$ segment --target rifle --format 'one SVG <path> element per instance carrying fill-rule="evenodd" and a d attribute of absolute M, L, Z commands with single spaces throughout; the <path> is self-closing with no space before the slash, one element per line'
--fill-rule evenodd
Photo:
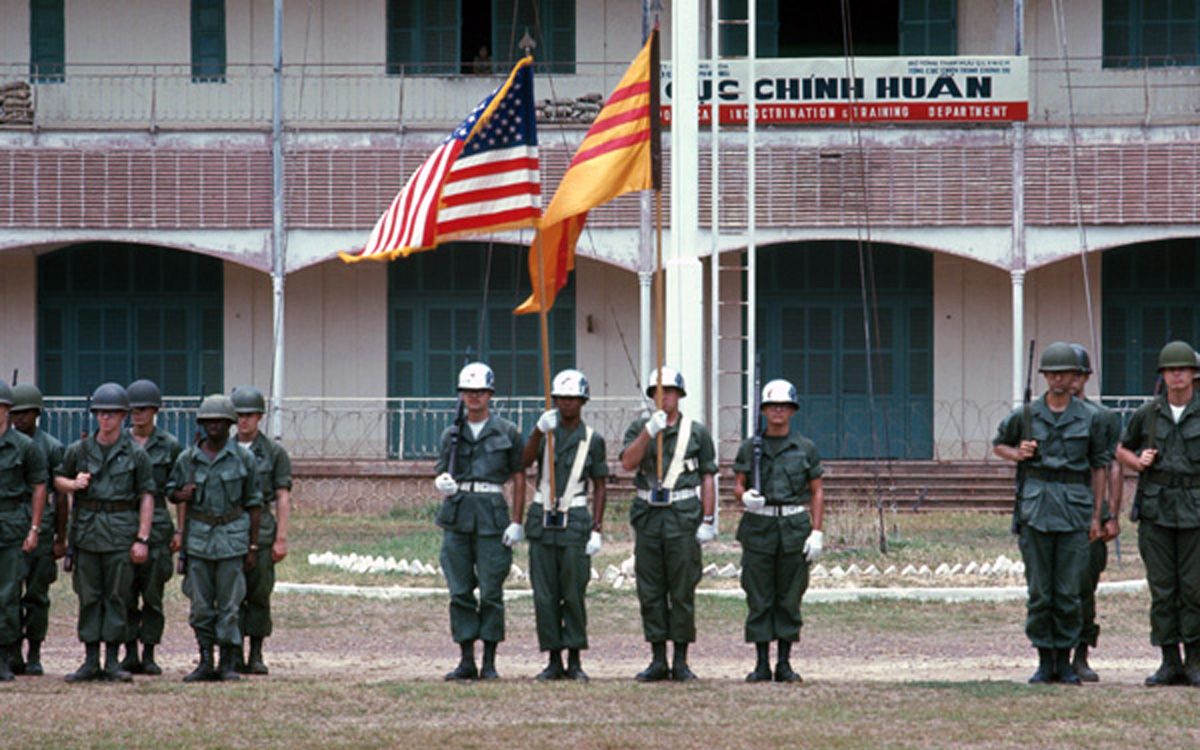
<path fill-rule="evenodd" d="M 751 439 L 752 443 L 752 450 L 751 479 L 753 488 L 761 493 L 762 489 L 761 478 L 761 464 L 763 452 L 763 443 L 766 426 L 766 421 L 762 413 L 761 376 L 761 355 L 755 354 L 754 407 L 755 432 Z"/>
<path fill-rule="evenodd" d="M 1021 442 L 1028 440 L 1032 437 L 1032 418 L 1031 413 L 1033 365 L 1035 346 L 1035 339 L 1030 339 L 1021 419 Z M 1025 461 L 1018 461 L 1016 471 L 1016 486 L 1011 525 L 1011 534 L 1020 535 L 1020 509 L 1025 481 Z"/>
<path fill-rule="evenodd" d="M 1156 446 L 1156 433 L 1157 409 L 1153 408 L 1148 410 L 1147 418 L 1143 423 L 1143 449 L 1155 450 Z M 1130 522 L 1139 522 L 1141 501 L 1146 480 L 1147 470 L 1143 470 L 1138 476 L 1137 486 L 1135 496 L 1130 508 Z M 1161 371 L 1156 378 L 1151 404 L 1156 404 L 1161 394 L 1164 383 Z"/>
<path fill-rule="evenodd" d="M 181 542 L 176 567 L 176 572 L 181 575 L 186 576 L 188 559 L 187 548 L 187 542 L 189 522 L 189 515 L 186 504 L 181 505 L 182 525 Z M 194 451 L 199 449 L 204 437 L 203 431 L 197 426 L 194 435 L 194 443 L 193 454 L 189 463 L 189 484 L 195 485 L 196 480 L 195 455 Z"/>

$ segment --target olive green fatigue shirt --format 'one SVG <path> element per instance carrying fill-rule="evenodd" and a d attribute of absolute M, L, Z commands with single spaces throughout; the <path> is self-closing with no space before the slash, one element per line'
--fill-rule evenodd
<path fill-rule="evenodd" d="M 87 489 L 75 493 L 76 506 L 71 532 L 73 543 L 79 549 L 95 553 L 117 552 L 129 548 L 137 538 L 140 515 L 138 509 L 121 512 L 103 512 L 78 506 L 82 500 L 102 502 L 139 502 L 142 496 L 155 490 L 153 468 L 148 454 L 131 440 L 126 433 L 120 432 L 116 442 L 105 450 L 93 436 L 73 443 L 66 449 L 62 462 L 55 470 L 55 475 L 73 479 L 80 472 L 90 472 L 91 479 Z"/>
<path fill-rule="evenodd" d="M 643 528 L 643 522 L 650 520 L 650 513 L 655 510 L 647 501 L 635 497 L 630 508 L 630 523 L 637 529 L 642 529 L 662 538 L 674 538 L 693 535 L 701 522 L 702 506 L 700 497 L 670 504 L 670 513 L 654 516 L 660 520 L 655 529 Z M 689 442 L 684 455 L 684 465 L 673 490 L 693 488 L 700 492 L 703 475 L 717 473 L 716 453 L 711 434 L 701 422 L 693 420 Z M 656 457 L 657 451 L 657 436 L 650 439 L 635 477 L 635 487 L 646 491 L 654 486 L 657 475 Z M 679 421 L 663 429 L 663 475 L 667 475 L 675 450 L 682 414 Z M 627 449 L 643 430 L 648 418 L 636 419 L 625 432 L 623 446 Z"/>
<path fill-rule="evenodd" d="M 790 431 L 787 436 L 764 437 L 759 473 L 762 486 L 759 490 L 767 500 L 768 505 L 807 505 L 811 499 L 810 482 L 823 476 L 824 470 L 815 444 L 805 436 Z M 770 517 L 744 513 L 738 528 L 737 537 L 744 547 L 754 548 L 757 542 L 769 542 L 768 549 L 775 549 L 774 539 L 759 539 L 759 533 L 778 524 L 783 548 L 789 551 L 800 550 L 811 530 L 811 523 L 804 513 L 781 517 Z M 733 467 L 735 472 L 747 474 L 747 488 L 753 483 L 753 439 L 746 439 L 738 449 Z"/>
<path fill-rule="evenodd" d="M 435 471 L 440 474 L 448 471 L 460 485 L 466 482 L 486 482 L 502 485 L 515 474 L 523 471 L 521 456 L 523 448 L 523 438 L 514 424 L 500 417 L 490 416 L 476 438 L 468 424 L 464 422 L 459 437 L 455 468 L 448 468 L 450 444 L 450 428 L 443 432 L 441 439 L 441 449 Z M 437 524 L 442 528 L 462 533 L 478 533 L 482 535 L 500 535 L 510 523 L 509 511 L 502 493 L 481 493 L 461 491 L 444 500 L 437 517 Z"/>
<path fill-rule="evenodd" d="M 259 432 L 247 448 L 256 460 L 259 487 L 263 502 L 263 511 L 260 518 L 259 543 L 264 547 L 274 543 L 277 529 L 276 520 L 272 510 L 279 489 L 292 490 L 292 481 L 290 457 L 283 447 Z"/>
<path fill-rule="evenodd" d="M 1082 403 L 1095 413 L 1095 418 L 1099 419 L 1105 431 L 1105 440 L 1106 450 L 1110 457 L 1115 457 L 1121 433 L 1121 417 L 1117 412 L 1104 406 L 1098 402 L 1083 398 Z M 1109 500 L 1102 505 L 1102 522 L 1106 522 L 1112 518 Z"/>
<path fill-rule="evenodd" d="M 151 458 L 155 488 L 155 506 L 151 534 L 151 544 L 156 546 L 169 544 L 174 533 L 174 525 L 166 503 L 166 489 L 171 471 L 182 450 L 178 440 L 170 433 L 157 426 L 141 447 Z"/>
<path fill-rule="evenodd" d="M 544 527 L 545 498 L 542 504 L 531 503 L 525 524 L 526 535 L 530 540 L 553 546 L 585 545 L 592 529 L 592 518 L 586 506 L 569 509 L 566 529 L 546 531 Z M 554 432 L 556 497 L 560 497 L 566 488 L 579 446 L 586 434 L 586 424 L 582 422 L 569 433 L 562 427 L 555 428 Z M 587 496 L 591 480 L 607 477 L 609 473 L 606 461 L 606 444 L 604 438 L 594 430 L 582 470 L 580 489 L 582 494 Z M 541 486 L 545 453 L 544 448 L 538 459 L 538 470 L 537 487 Z"/>
<path fill-rule="evenodd" d="M 201 560 L 222 560 L 246 555 L 249 551 L 250 535 L 250 519 L 246 510 L 262 505 L 254 457 L 230 439 L 213 458 L 197 446 L 190 446 L 178 456 L 167 484 L 167 492 L 171 493 L 192 482 L 196 485 L 195 497 L 187 506 L 185 549 L 189 556 Z M 213 524 L 198 519 L 192 511 L 215 517 L 237 515 L 226 523 Z"/>
<path fill-rule="evenodd" d="M 1124 447 L 1136 453 L 1147 446 L 1147 430 L 1153 428 L 1158 455 L 1154 464 L 1142 474 L 1140 518 L 1168 528 L 1200 528 L 1200 392 L 1196 392 L 1176 424 L 1165 397 L 1160 397 L 1138 409 L 1125 427 L 1121 442 Z M 1168 481 L 1151 481 L 1151 474 Z"/>
<path fill-rule="evenodd" d="M 21 545 L 30 531 L 32 516 L 32 492 L 35 486 L 47 482 L 48 474 L 45 455 L 32 439 L 11 426 L 0 437 L 0 546 Z"/>
<path fill-rule="evenodd" d="M 1046 405 L 1044 396 L 1030 404 L 1032 439 L 1038 441 L 1038 450 L 1033 458 L 1022 463 L 1027 470 L 1036 469 L 1077 473 L 1081 482 L 1045 480 L 1028 474 L 1024 481 L 1020 506 L 1020 521 L 1044 533 L 1058 533 L 1087 530 L 1090 525 L 1094 502 L 1090 476 L 1091 468 L 1107 468 L 1112 459 L 1107 442 L 1105 423 L 1078 399 L 1072 398 L 1061 414 L 1056 414 Z M 992 445 L 1020 446 L 1024 405 L 1014 410 L 1000 425 Z"/>
<path fill-rule="evenodd" d="M 46 502 L 39 534 L 38 553 L 49 553 L 52 549 L 56 524 L 55 491 L 53 487 L 53 482 L 48 480 Z M 44 430 L 37 428 L 32 438 L 45 455 L 47 468 L 51 470 L 59 464 L 62 460 L 65 448 L 61 442 Z"/>

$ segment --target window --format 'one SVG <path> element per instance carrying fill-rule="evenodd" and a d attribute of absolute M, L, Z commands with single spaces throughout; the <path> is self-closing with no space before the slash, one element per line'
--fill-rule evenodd
<path fill-rule="evenodd" d="M 901 0 L 899 10 L 899 54 L 906 56 L 933 55 L 953 55 L 957 52 L 956 37 L 956 0 Z"/>
<path fill-rule="evenodd" d="M 1103 66 L 1107 68 L 1136 68 L 1185 65 L 1194 66 L 1200 65 L 1200 0 L 1106 0 L 1103 4 Z"/>
<path fill-rule="evenodd" d="M 197 83 L 225 81 L 226 61 L 225 0 L 191 0 L 191 32 L 192 80 Z"/>
<path fill-rule="evenodd" d="M 758 57 L 778 57 L 780 44 L 780 19 L 779 0 L 756 0 L 756 51 Z M 748 54 L 748 39 L 747 26 L 743 24 L 727 24 L 722 27 L 720 35 L 720 56 L 725 57 L 744 56 Z M 721 0 L 719 13 L 722 21 L 737 20 L 744 20 L 748 18 L 749 5 L 748 0 Z"/>
<path fill-rule="evenodd" d="M 65 24 L 63 0 L 30 0 L 30 75 L 34 83 L 45 83 L 60 82 L 64 81 L 65 43 Z"/>
<path fill-rule="evenodd" d="M 575 65 L 575 0 L 388 0 L 386 24 L 387 73 L 394 75 L 407 73 L 428 75 L 487 74 L 504 74 L 523 53 L 518 44 L 527 32 L 536 44 L 533 53 L 540 64 L 538 69 L 573 74 Z"/>

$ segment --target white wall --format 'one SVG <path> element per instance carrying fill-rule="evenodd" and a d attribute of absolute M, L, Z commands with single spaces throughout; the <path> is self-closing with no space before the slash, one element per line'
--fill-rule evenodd
<path fill-rule="evenodd" d="M 31 250 L 16 250 L 0 254 L 0 379 L 9 382 L 14 368 L 19 369 L 21 382 L 36 382 L 37 349 L 36 343 L 36 258 Z"/>
<path fill-rule="evenodd" d="M 591 384 L 593 396 L 637 396 L 635 372 L 639 357 L 639 294 L 637 274 L 585 258 L 577 257 L 575 274 L 576 296 L 576 339 L 577 367 L 587 375 Z M 628 348 L 629 356 L 627 360 L 624 346 Z"/>

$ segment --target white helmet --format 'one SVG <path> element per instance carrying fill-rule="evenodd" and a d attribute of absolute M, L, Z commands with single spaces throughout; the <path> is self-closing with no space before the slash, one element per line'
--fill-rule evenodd
<path fill-rule="evenodd" d="M 685 382 L 682 375 L 675 369 L 664 365 L 659 373 L 655 373 L 655 375 L 661 375 L 661 380 L 651 376 L 649 385 L 646 390 L 647 396 L 654 398 L 657 386 L 660 381 L 664 389 L 669 388 L 676 388 L 680 393 L 680 397 L 686 397 Z"/>
<path fill-rule="evenodd" d="M 463 367 L 458 376 L 458 390 L 486 390 L 494 392 L 494 373 L 489 366 L 481 362 L 472 362 Z"/>
<path fill-rule="evenodd" d="M 566 369 L 558 373 L 553 379 L 551 393 L 552 397 L 560 397 L 581 398 L 585 400 L 590 399 L 590 388 L 586 376 L 577 369 Z"/>
<path fill-rule="evenodd" d="M 763 406 L 770 404 L 787 404 L 799 409 L 798 392 L 794 385 L 786 379 L 776 379 L 764 384 L 761 395 L 761 402 Z"/>

